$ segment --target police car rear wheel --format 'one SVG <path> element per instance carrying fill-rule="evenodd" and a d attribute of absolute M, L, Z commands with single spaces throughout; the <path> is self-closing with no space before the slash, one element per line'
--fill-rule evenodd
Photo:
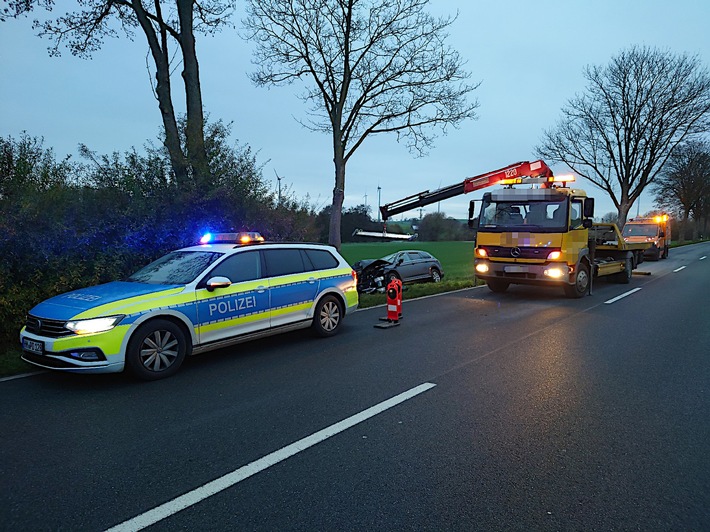
<path fill-rule="evenodd" d="M 170 376 L 177 372 L 182 364 L 187 352 L 187 342 L 183 331 L 175 324 L 166 320 L 153 320 L 140 327 L 132 337 L 129 343 L 126 358 L 126 365 L 130 372 L 140 379 L 147 380 L 156 380 Z"/>
<path fill-rule="evenodd" d="M 326 337 L 334 335 L 339 328 L 343 317 L 343 311 L 340 303 L 334 296 L 326 296 L 318 302 L 316 309 L 313 322 L 313 329 L 319 336 Z"/>

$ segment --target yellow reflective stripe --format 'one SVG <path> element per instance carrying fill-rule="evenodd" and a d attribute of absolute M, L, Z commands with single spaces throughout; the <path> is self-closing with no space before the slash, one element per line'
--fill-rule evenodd
<path fill-rule="evenodd" d="M 311 302 L 302 303 L 283 307 L 276 309 L 272 309 L 271 314 L 272 318 L 275 317 L 286 315 L 293 312 L 306 310 L 310 309 L 313 303 Z"/>
<path fill-rule="evenodd" d="M 117 314 L 135 314 L 156 308 L 172 306 L 194 302 L 194 293 L 182 293 L 184 288 L 177 288 L 141 296 L 137 296 L 124 299 L 102 305 L 86 310 L 75 317 L 75 319 L 87 318 Z"/>
<path fill-rule="evenodd" d="M 321 280 L 346 276 L 350 277 L 353 270 L 344 268 L 333 270 L 318 270 L 296 274 L 289 274 L 269 279 L 270 287 L 277 287 L 285 285 L 294 284 L 300 282 L 306 282 L 312 279 Z"/>
<path fill-rule="evenodd" d="M 348 308 L 358 306 L 359 302 L 359 298 L 358 294 L 356 290 L 349 290 L 345 292 L 346 299 Z"/>
<path fill-rule="evenodd" d="M 108 331 L 100 333 L 83 335 L 76 335 L 69 337 L 61 337 L 53 340 L 52 352 L 66 351 L 83 348 L 99 348 L 107 356 L 119 354 L 123 340 L 131 325 L 120 325 Z"/>
<path fill-rule="evenodd" d="M 268 311 L 255 314 L 251 314 L 245 317 L 235 318 L 199 326 L 200 333 L 212 332 L 232 327 L 234 326 L 253 322 L 263 320 L 268 317 Z"/>

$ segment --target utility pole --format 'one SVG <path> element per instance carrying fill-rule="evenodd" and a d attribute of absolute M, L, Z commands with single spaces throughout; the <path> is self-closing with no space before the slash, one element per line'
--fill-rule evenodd
<path fill-rule="evenodd" d="M 280 206 L 281 202 L 281 181 L 282 177 L 279 176 L 275 169 L 274 170 L 278 183 L 278 201 L 277 206 Z"/>
<path fill-rule="evenodd" d="M 378 224 L 381 220 L 380 217 L 381 194 L 381 187 L 378 185 L 377 189 L 378 193 L 378 201 L 377 216 L 377 220 Z"/>
<path fill-rule="evenodd" d="M 364 196 L 364 205 L 366 209 L 367 207 L 367 199 L 368 195 L 366 193 Z"/>

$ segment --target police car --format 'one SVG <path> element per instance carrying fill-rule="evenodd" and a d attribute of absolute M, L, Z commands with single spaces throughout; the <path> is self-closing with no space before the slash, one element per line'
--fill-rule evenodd
<path fill-rule="evenodd" d="M 202 237 L 201 244 L 171 252 L 138 271 L 125 280 L 77 290 L 50 298 L 31 309 L 20 335 L 24 360 L 40 367 L 71 372 L 99 373 L 118 372 L 127 369 L 139 378 L 152 380 L 170 376 L 178 370 L 186 356 L 285 331 L 310 327 L 320 336 L 331 336 L 338 331 L 346 314 L 357 308 L 356 274 L 333 247 L 317 244 L 263 242 L 263 238 L 235 233 L 223 233 Z"/>

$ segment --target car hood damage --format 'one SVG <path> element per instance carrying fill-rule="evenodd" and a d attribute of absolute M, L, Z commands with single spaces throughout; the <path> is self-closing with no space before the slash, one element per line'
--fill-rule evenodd
<path fill-rule="evenodd" d="M 384 292 L 385 288 L 385 279 L 386 269 L 393 265 L 389 262 L 382 259 L 365 259 L 357 262 L 353 265 L 353 269 L 356 271 L 358 280 L 357 285 L 358 292 L 363 293 Z"/>

